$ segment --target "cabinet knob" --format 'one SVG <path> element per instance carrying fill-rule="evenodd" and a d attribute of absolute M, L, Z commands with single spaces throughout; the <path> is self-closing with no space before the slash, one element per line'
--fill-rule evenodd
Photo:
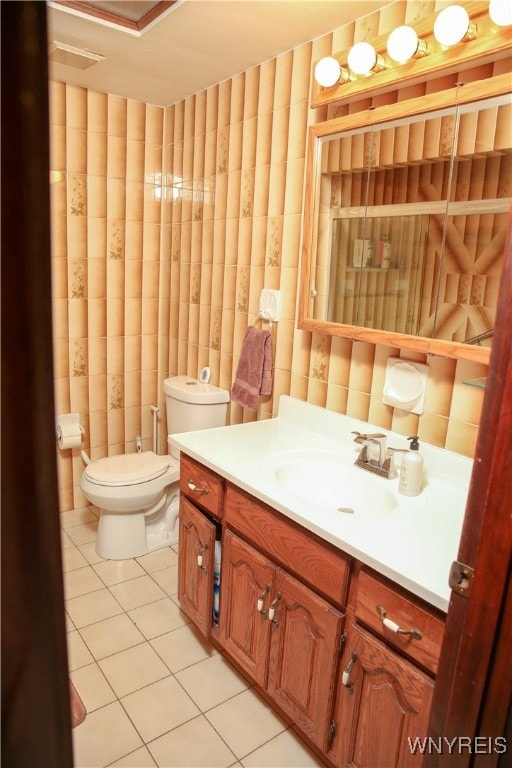
<path fill-rule="evenodd" d="M 415 628 L 411 629 L 405 629 L 401 627 L 395 622 L 387 617 L 386 609 L 383 606 L 379 605 L 375 607 L 381 619 L 383 626 L 396 634 L 409 635 L 416 639 L 420 640 L 422 639 L 422 635 L 421 631 Z"/>
<path fill-rule="evenodd" d="M 190 477 L 187 482 L 188 488 L 195 493 L 200 494 L 207 494 L 209 489 L 202 487 L 196 485 Z"/>

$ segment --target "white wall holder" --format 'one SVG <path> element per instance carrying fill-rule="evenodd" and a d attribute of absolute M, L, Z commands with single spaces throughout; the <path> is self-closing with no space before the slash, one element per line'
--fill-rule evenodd
<path fill-rule="evenodd" d="M 260 296 L 259 311 L 259 317 L 270 322 L 270 327 L 272 326 L 272 322 L 279 322 L 280 318 L 281 300 L 280 290 L 262 289 Z"/>
<path fill-rule="evenodd" d="M 417 414 L 423 414 L 429 366 L 425 364 L 399 358 L 389 357 L 387 363 L 383 395 L 383 403 L 394 407 Z"/>

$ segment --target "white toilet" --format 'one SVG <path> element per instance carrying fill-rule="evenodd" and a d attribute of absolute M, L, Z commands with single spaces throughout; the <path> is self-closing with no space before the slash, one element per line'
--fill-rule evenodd
<path fill-rule="evenodd" d="M 179 484 L 179 455 L 158 456 L 152 450 L 140 453 L 126 454 L 99 459 L 88 464 L 82 475 L 81 488 L 86 498 L 100 510 L 96 544 L 96 553 L 105 559 L 126 559 L 141 556 L 157 549 L 177 543 L 178 538 Z M 177 376 L 164 380 L 163 387 L 166 396 L 167 434 L 225 426 L 229 391 L 185 376 Z"/>

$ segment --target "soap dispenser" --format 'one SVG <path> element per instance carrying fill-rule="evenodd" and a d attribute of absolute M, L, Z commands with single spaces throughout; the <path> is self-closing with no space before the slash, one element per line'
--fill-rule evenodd
<path fill-rule="evenodd" d="M 406 438 L 411 441 L 410 450 L 404 454 L 401 467 L 399 483 L 399 492 L 404 495 L 409 496 L 417 496 L 421 492 L 423 469 L 423 458 L 419 451 L 418 435 Z"/>

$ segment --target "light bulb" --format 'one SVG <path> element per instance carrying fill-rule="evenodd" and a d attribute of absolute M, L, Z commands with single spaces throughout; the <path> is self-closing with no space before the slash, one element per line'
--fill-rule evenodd
<path fill-rule="evenodd" d="M 494 24 L 501 26 L 507 26 L 512 24 L 512 3 L 508 0 L 490 0 L 489 7 L 489 15 Z"/>
<path fill-rule="evenodd" d="M 419 40 L 416 32 L 412 27 L 403 25 L 397 28 L 389 35 L 387 42 L 387 51 L 390 58 L 399 63 L 404 63 L 413 57 L 425 55 L 427 46 L 424 41 Z"/>
<path fill-rule="evenodd" d="M 358 42 L 350 50 L 348 56 L 348 65 L 351 71 L 358 75 L 367 75 L 373 71 L 377 71 L 385 67 L 382 58 L 376 52 L 372 45 L 366 42 Z"/>
<path fill-rule="evenodd" d="M 316 64 L 314 72 L 314 77 L 318 84 L 324 87 L 330 87 L 341 81 L 345 83 L 348 79 L 348 73 L 342 68 L 337 60 L 333 57 L 325 57 Z"/>
<path fill-rule="evenodd" d="M 440 12 L 435 21 L 434 26 L 434 38 L 443 46 L 452 46 L 460 42 L 466 37 L 470 39 L 475 36 L 476 29 L 475 25 L 470 22 L 469 15 L 466 9 L 458 5 L 454 5 L 446 8 Z"/>

